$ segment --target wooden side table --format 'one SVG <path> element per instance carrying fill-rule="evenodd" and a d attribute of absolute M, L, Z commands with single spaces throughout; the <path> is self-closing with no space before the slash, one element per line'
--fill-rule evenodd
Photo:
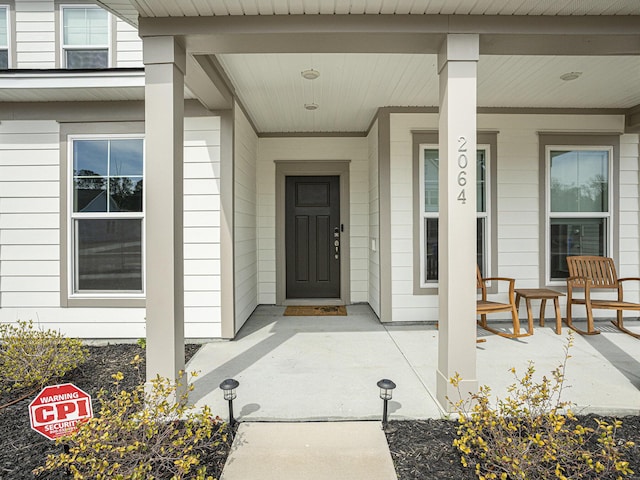
<path fill-rule="evenodd" d="M 549 289 L 539 288 L 541 289 L 515 289 L 516 297 L 516 307 L 519 311 L 520 301 L 521 298 L 525 298 L 527 310 L 529 331 L 533 333 L 533 317 L 531 307 L 531 299 L 537 299 L 541 300 L 540 316 L 539 320 L 540 326 L 544 326 L 545 322 L 544 315 L 547 299 L 553 299 L 555 308 L 556 322 L 556 334 L 561 335 L 561 326 L 562 319 L 559 306 L 559 296 L 566 296 L 563 293 Z"/>

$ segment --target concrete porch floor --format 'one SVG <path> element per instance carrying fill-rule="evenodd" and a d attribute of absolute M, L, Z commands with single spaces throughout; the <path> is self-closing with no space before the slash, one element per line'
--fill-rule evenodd
<path fill-rule="evenodd" d="M 432 325 L 382 325 L 367 305 L 347 306 L 348 316 L 324 317 L 283 317 L 284 307 L 259 306 L 234 341 L 217 341 L 204 345 L 187 366 L 187 371 L 199 372 L 191 398 L 199 405 L 210 404 L 214 413 L 226 420 L 229 409 L 217 385 L 226 378 L 236 378 L 240 383 L 234 405 L 234 416 L 241 421 L 274 421 L 379 420 L 383 411 L 376 382 L 383 378 L 391 378 L 397 385 L 389 410 L 390 419 L 440 418 L 445 414 L 435 400 L 438 331 Z M 596 322 L 602 334 L 594 336 L 574 335 L 575 342 L 566 370 L 566 387 L 562 399 L 576 403 L 575 412 L 623 415 L 640 414 L 640 341 L 617 330 L 608 322 Z M 478 329 L 478 337 L 487 341 L 477 345 L 478 383 L 490 386 L 495 396 L 505 397 L 507 386 L 515 381 L 509 369 L 514 366 L 521 375 L 530 360 L 535 363 L 537 374 L 546 376 L 563 361 L 568 329 L 564 326 L 562 335 L 555 335 L 551 321 L 544 327 L 537 327 L 533 336 L 516 339 L 506 339 Z M 640 333 L 640 323 L 630 319 L 627 325 Z"/>

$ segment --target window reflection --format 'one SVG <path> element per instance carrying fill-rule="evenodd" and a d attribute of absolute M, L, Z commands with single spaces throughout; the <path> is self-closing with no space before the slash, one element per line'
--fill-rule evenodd
<path fill-rule="evenodd" d="M 561 280 L 568 276 L 566 257 L 573 255 L 592 255 L 607 256 L 608 221 L 610 213 L 609 196 L 609 150 L 580 149 L 554 150 L 549 153 L 550 213 L 549 227 L 550 243 L 549 262 L 550 279 Z"/>
<path fill-rule="evenodd" d="M 73 141 L 73 210 L 72 214 L 74 230 L 74 285 L 76 293 L 95 292 L 143 292 L 142 226 L 143 228 L 143 140 L 139 139 L 78 139 Z"/>

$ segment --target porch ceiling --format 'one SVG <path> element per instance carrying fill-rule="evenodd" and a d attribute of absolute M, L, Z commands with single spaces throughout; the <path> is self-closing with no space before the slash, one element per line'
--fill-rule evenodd
<path fill-rule="evenodd" d="M 227 54 L 217 56 L 234 85 L 236 92 L 245 105 L 259 132 L 352 131 L 366 131 L 378 107 L 384 106 L 405 107 L 434 107 L 438 105 L 438 78 L 436 68 L 436 55 L 371 54 Z M 627 109 L 640 103 L 640 57 L 534 56 L 498 56 L 480 56 L 478 68 L 478 107 L 523 108 L 586 108 Z M 304 80 L 301 71 L 311 68 L 321 73 L 316 80 Z M 564 81 L 559 77 L 568 72 L 581 72 L 582 76 L 572 81 Z M 305 102 L 319 105 L 317 110 L 307 111 L 304 107 Z"/>
<path fill-rule="evenodd" d="M 184 37 L 187 50 L 201 62 L 219 66 L 259 132 L 365 132 L 378 107 L 434 107 L 438 105 L 438 80 L 435 54 L 446 32 L 481 32 L 480 59 L 478 66 L 478 104 L 480 108 L 520 108 L 606 109 L 620 114 L 640 104 L 640 28 L 632 16 L 640 17 L 640 2 L 633 0 L 243 0 L 232 1 L 204 0 L 101 0 L 97 1 L 136 25 L 140 19 L 141 35 L 171 34 Z M 210 108 L 223 108 L 216 99 L 204 100 L 206 89 L 201 89 L 198 98 Z M 305 80 L 300 72 L 312 68 L 321 73 L 315 81 Z M 580 77 L 572 81 L 562 81 L 560 75 L 579 71 Z M 304 104 L 318 104 L 317 110 L 307 111 Z M 590 36 L 597 29 L 599 38 Z"/>

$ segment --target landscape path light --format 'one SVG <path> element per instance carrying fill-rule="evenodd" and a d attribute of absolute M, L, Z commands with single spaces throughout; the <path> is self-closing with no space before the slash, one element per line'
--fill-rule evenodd
<path fill-rule="evenodd" d="M 238 381 L 234 379 L 225 379 L 218 387 L 223 391 L 224 399 L 228 401 L 229 407 L 229 423 L 232 427 L 235 422 L 233 414 L 233 401 L 236 397 L 236 389 L 239 385 Z"/>
<path fill-rule="evenodd" d="M 392 399 L 393 391 L 396 387 L 396 384 L 392 381 L 388 379 L 383 379 L 379 381 L 378 380 L 377 385 L 380 389 L 380 397 L 383 401 L 383 417 L 382 421 L 383 423 L 383 427 L 387 427 L 388 407 L 388 401 Z"/>

